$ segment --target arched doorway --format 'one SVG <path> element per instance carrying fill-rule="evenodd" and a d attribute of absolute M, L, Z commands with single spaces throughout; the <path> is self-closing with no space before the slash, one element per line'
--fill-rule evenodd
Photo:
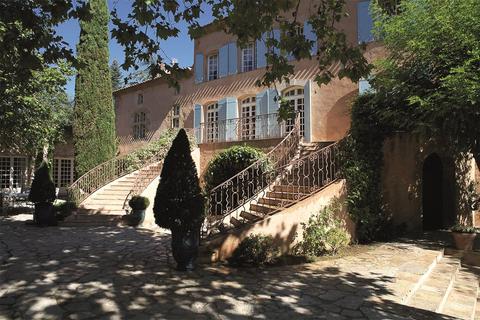
<path fill-rule="evenodd" d="M 444 175 L 442 162 L 438 154 L 434 153 L 426 158 L 423 165 L 422 193 L 423 215 L 423 230 L 433 230 L 443 228 L 444 201 L 443 184 Z"/>

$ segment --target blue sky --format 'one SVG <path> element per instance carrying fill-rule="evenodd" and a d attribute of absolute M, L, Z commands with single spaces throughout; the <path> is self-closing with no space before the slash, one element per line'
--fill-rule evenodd
<path fill-rule="evenodd" d="M 177 59 L 180 66 L 185 67 L 193 65 L 193 43 L 188 34 L 187 25 L 183 23 L 178 26 L 181 32 L 177 38 L 173 38 L 163 42 L 162 48 L 168 57 Z M 80 30 L 78 21 L 74 20 L 70 20 L 58 26 L 57 31 L 67 41 L 71 47 L 75 50 L 78 41 Z M 121 17 L 125 17 L 130 11 L 131 5 L 131 0 L 108 0 L 108 4 L 110 9 L 116 8 Z M 110 52 L 110 63 L 116 60 L 120 63 L 123 63 L 124 57 L 123 48 L 113 39 L 111 39 L 109 44 Z M 74 96 L 74 77 L 72 77 L 65 88 L 71 100 Z M 201 17 L 200 21 L 202 25 L 209 23 L 212 19 L 211 14 L 207 13 Z M 111 22 L 108 28 L 112 28 Z"/>

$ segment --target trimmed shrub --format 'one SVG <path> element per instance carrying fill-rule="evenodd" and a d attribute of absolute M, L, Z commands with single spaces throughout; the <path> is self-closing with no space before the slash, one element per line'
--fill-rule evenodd
<path fill-rule="evenodd" d="M 147 197 L 137 196 L 133 196 L 129 201 L 128 203 L 130 207 L 134 210 L 145 210 L 150 204 L 150 202 L 148 198 Z"/>
<path fill-rule="evenodd" d="M 35 172 L 34 177 L 29 195 L 28 200 L 34 203 L 53 203 L 56 198 L 56 193 L 55 186 L 50 175 L 50 171 L 49 166 L 47 162 L 43 161 L 40 166 Z"/>
<path fill-rule="evenodd" d="M 183 232 L 198 230 L 203 222 L 204 216 L 204 199 L 200 187 L 196 167 L 191 155 L 189 141 L 185 130 L 181 129 L 173 142 L 171 147 L 166 156 L 162 170 L 153 208 L 156 224 L 163 228 Z"/>
<path fill-rule="evenodd" d="M 264 152 L 255 148 L 248 146 L 233 146 L 217 154 L 209 163 L 206 169 L 204 177 L 205 181 L 205 189 L 208 191 L 212 189 L 230 178 L 260 159 L 264 158 L 266 160 Z"/>
<path fill-rule="evenodd" d="M 229 264 L 233 266 L 260 266 L 270 264 L 272 264 L 280 254 L 279 249 L 274 245 L 272 236 L 254 235 L 250 235 L 244 239 L 234 251 L 232 255 L 228 260 Z"/>
<path fill-rule="evenodd" d="M 344 228 L 341 220 L 335 216 L 335 210 L 330 207 L 326 207 L 317 214 L 311 217 L 307 223 L 302 224 L 304 229 L 303 234 L 303 239 L 295 246 L 294 250 L 296 254 L 304 255 L 310 257 L 315 257 L 325 255 L 334 255 L 341 249 L 347 246 L 350 241 L 350 236 Z"/>
<path fill-rule="evenodd" d="M 70 201 L 63 201 L 57 200 L 54 204 L 54 210 L 57 220 L 62 221 L 72 213 L 77 207 L 75 203 Z"/>

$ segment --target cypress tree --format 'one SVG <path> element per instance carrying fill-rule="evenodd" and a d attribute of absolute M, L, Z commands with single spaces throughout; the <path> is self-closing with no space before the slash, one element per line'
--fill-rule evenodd
<path fill-rule="evenodd" d="M 123 87 L 122 80 L 122 73 L 120 68 L 120 64 L 115 60 L 111 63 L 110 69 L 112 85 L 112 90 L 115 91 L 120 89 Z"/>
<path fill-rule="evenodd" d="M 154 211 L 156 222 L 160 227 L 182 232 L 199 230 L 203 221 L 204 213 L 204 199 L 202 195 L 196 168 L 193 160 L 191 156 L 189 143 L 187 135 L 184 129 L 181 129 L 173 142 L 171 147 L 166 156 L 160 177 L 160 181 L 155 198 L 153 211 Z"/>
<path fill-rule="evenodd" d="M 115 119 L 112 97 L 112 89 L 109 62 L 109 34 L 108 29 L 109 13 L 106 0 L 89 0 L 87 6 L 89 11 L 80 22 L 81 31 L 77 52 L 78 66 L 75 87 L 74 126 L 73 124 L 76 175 L 80 176 L 97 165 L 115 156 L 116 152 Z"/>

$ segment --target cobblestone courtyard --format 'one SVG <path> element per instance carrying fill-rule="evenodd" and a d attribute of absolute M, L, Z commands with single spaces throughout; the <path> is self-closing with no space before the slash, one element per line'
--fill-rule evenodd
<path fill-rule="evenodd" d="M 222 267 L 203 266 L 191 274 L 179 273 L 172 269 L 173 262 L 168 256 L 169 236 L 158 232 L 128 228 L 101 227 L 65 228 L 58 227 L 42 228 L 27 226 L 22 222 L 0 218 L 0 319 L 255 319 L 452 319 L 440 315 L 401 305 L 401 298 L 407 289 L 398 275 L 420 269 L 439 252 L 404 244 L 378 245 L 358 255 L 303 265 L 257 269 L 232 270 Z"/>

